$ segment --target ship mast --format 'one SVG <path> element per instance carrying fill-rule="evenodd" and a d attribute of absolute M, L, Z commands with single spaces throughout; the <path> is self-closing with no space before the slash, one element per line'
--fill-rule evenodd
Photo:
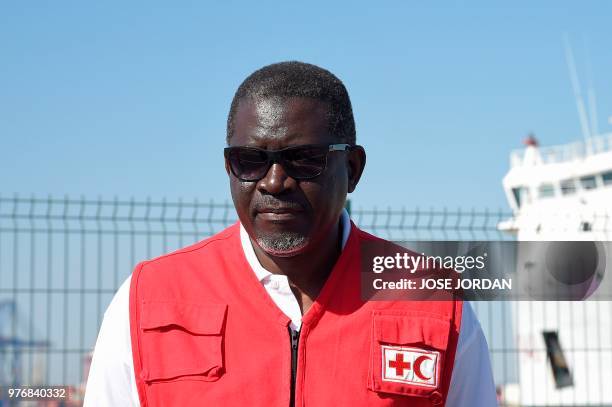
<path fill-rule="evenodd" d="M 596 100 L 592 77 L 592 67 L 590 59 L 590 54 L 587 42 L 586 37 L 584 37 L 584 44 L 586 56 L 587 82 L 587 89 L 588 105 L 590 120 L 590 127 L 592 136 L 599 136 Z"/>
<path fill-rule="evenodd" d="M 580 85 L 576 69 L 573 53 L 567 35 L 565 37 L 566 58 L 573 90 L 576 101 L 577 108 L 581 125 L 582 133 L 587 150 L 587 154 L 589 154 L 591 150 L 589 140 L 591 136 L 591 133 L 586 109 L 581 92 Z"/>

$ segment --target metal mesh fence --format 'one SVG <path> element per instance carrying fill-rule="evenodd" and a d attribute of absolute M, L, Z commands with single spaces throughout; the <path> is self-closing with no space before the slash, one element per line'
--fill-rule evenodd
<path fill-rule="evenodd" d="M 103 314 L 115 291 L 131 272 L 138 261 L 160 255 L 210 236 L 237 220 L 231 202 L 169 200 L 103 199 L 10 196 L 0 198 L 0 385 L 72 385 L 77 395 L 82 391 L 90 357 Z M 500 210 L 426 209 L 369 209 L 353 208 L 350 215 L 357 225 L 368 232 L 392 240 L 508 240 L 513 238 L 497 230 L 497 224 L 510 217 L 511 213 Z M 491 302 L 474 304 L 489 342 L 496 379 L 500 384 L 516 380 L 517 348 L 511 336 L 510 321 L 495 324 L 510 311 L 506 305 Z M 532 351 L 546 353 L 545 348 Z"/>

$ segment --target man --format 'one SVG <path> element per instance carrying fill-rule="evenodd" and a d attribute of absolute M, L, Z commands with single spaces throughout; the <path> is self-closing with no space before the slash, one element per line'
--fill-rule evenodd
<path fill-rule="evenodd" d="M 352 224 L 344 207 L 347 194 L 355 190 L 367 161 L 364 149 L 356 144 L 354 119 L 347 91 L 341 81 L 323 68 L 299 62 L 286 62 L 267 66 L 250 75 L 240 86 L 233 99 L 228 118 L 225 161 L 232 197 L 240 222 L 210 238 L 179 251 L 138 265 L 130 279 L 123 284 L 106 312 L 93 356 L 85 402 L 86 406 L 410 406 L 440 405 L 480 407 L 495 405 L 495 394 L 486 344 L 479 325 L 469 305 L 461 301 L 365 301 L 360 300 L 359 266 L 360 245 L 381 240 L 365 233 Z"/>

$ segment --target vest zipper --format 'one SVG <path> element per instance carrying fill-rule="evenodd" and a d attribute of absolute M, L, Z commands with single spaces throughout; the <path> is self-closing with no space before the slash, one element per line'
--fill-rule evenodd
<path fill-rule="evenodd" d="M 291 348 L 291 382 L 290 403 L 290 407 L 295 407 L 295 393 L 296 383 L 297 363 L 298 355 L 299 331 L 294 331 L 288 326 Z"/>

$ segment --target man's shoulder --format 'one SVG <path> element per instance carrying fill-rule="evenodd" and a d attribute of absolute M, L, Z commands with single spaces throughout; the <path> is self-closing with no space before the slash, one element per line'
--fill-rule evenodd
<path fill-rule="evenodd" d="M 225 249 L 227 245 L 231 243 L 233 239 L 239 242 L 239 223 L 237 222 L 221 231 L 205 239 L 185 247 L 181 248 L 169 253 L 147 260 L 141 262 L 136 266 L 136 270 L 142 269 L 163 268 L 165 266 L 199 259 L 203 256 L 208 256 L 214 252 Z"/>
<path fill-rule="evenodd" d="M 359 238 L 359 240 L 374 241 L 385 241 L 385 240 L 377 236 L 371 234 L 361 229 L 351 220 L 351 233 L 356 233 Z"/>

